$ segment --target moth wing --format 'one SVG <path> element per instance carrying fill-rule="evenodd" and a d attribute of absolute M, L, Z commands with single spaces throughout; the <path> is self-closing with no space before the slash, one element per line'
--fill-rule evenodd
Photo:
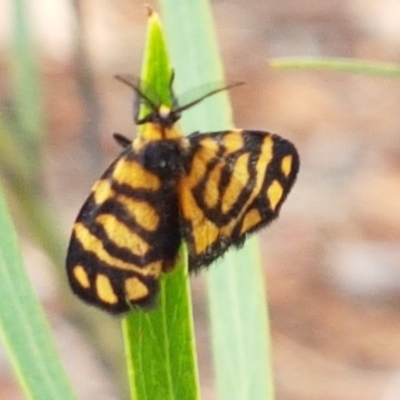
<path fill-rule="evenodd" d="M 232 130 L 205 134 L 194 134 L 188 137 L 190 143 L 189 150 L 185 163 L 185 173 L 179 183 L 179 191 L 183 234 L 188 246 L 189 258 L 189 266 L 192 271 L 208 265 L 223 254 L 231 245 L 236 246 L 242 245 L 248 234 L 256 231 L 269 223 L 278 216 L 282 204 L 293 186 L 299 167 L 299 156 L 294 146 L 288 141 L 270 133 L 258 131 Z"/>
<path fill-rule="evenodd" d="M 158 278 L 163 268 L 163 250 L 151 244 L 159 242 L 159 237 L 165 236 L 162 219 L 163 211 L 159 194 L 161 183 L 158 177 L 144 168 L 131 148 L 127 148 L 107 170 L 94 186 L 89 197 L 84 204 L 75 222 L 67 256 L 67 272 L 71 287 L 78 296 L 87 302 L 113 313 L 128 311 L 132 305 L 147 306 L 152 305 L 158 289 Z M 175 246 L 177 252 L 178 242 Z"/>

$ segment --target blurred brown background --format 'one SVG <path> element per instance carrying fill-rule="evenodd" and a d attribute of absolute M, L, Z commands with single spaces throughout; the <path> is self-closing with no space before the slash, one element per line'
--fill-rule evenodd
<path fill-rule="evenodd" d="M 230 92 L 237 126 L 276 132 L 294 142 L 300 152 L 302 163 L 298 181 L 282 210 L 280 219 L 260 235 L 271 316 L 277 400 L 400 400 L 400 81 L 388 78 L 330 72 L 278 71 L 267 68 L 268 59 L 285 56 L 348 57 L 400 63 L 400 2 L 396 0 L 217 0 L 212 2 L 216 26 L 227 75 L 232 80 L 246 80 L 247 86 Z M 65 245 L 74 219 L 92 184 L 120 150 L 110 137 L 113 131 L 133 135 L 131 92 L 111 78 L 117 72 L 139 73 L 146 23 L 142 0 L 95 0 L 69 1 L 31 0 L 29 4 L 29 20 L 39 69 L 46 128 L 42 149 L 42 181 Z M 29 271 L 50 318 L 66 365 L 81 399 L 127 399 L 119 321 L 77 302 L 69 293 L 61 265 L 54 266 L 21 227 L 20 234 Z M 208 342 L 207 310 L 204 284 L 201 276 L 192 279 L 203 397 L 208 400 L 216 399 Z M 12 92 L 9 77 L 11 66 L 12 0 L 3 0 L 0 4 L 0 93 L 3 112 L 7 111 Z M 10 400 L 22 399 L 4 351 L 0 348 L 0 398 Z"/>

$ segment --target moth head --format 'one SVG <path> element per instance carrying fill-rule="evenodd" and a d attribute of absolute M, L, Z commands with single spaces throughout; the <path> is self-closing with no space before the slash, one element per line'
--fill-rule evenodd
<path fill-rule="evenodd" d="M 182 112 L 196 105 L 205 99 L 216 94 L 226 90 L 229 90 L 235 87 L 242 86 L 245 82 L 237 82 L 226 85 L 223 85 L 214 89 L 210 90 L 205 94 L 189 102 L 182 106 L 179 106 L 172 89 L 172 85 L 174 77 L 174 73 L 171 74 L 170 91 L 173 103 L 172 108 L 153 99 L 149 91 L 149 93 L 141 87 L 139 80 L 128 74 L 122 75 L 115 75 L 116 79 L 124 83 L 132 88 L 138 96 L 139 100 L 147 106 L 151 110 L 148 114 L 140 118 L 137 114 L 135 117 L 135 122 L 139 125 L 147 123 L 157 123 L 167 128 L 172 126 L 180 117 Z"/>

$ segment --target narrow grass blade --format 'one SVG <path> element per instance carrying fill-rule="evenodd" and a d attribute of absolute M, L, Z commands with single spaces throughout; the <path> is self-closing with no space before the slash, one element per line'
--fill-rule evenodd
<path fill-rule="evenodd" d="M 180 399 L 195 400 L 200 398 L 199 391 L 198 378 L 190 294 L 187 272 L 187 266 L 184 262 L 180 262 L 173 272 L 162 276 L 161 285 L 156 308 L 150 311 L 134 310 L 123 320 L 123 327 L 128 367 L 128 374 L 132 399 L 139 400 L 176 400 Z M 171 69 L 162 29 L 157 15 L 152 13 L 149 18 L 147 41 L 141 80 L 151 87 L 158 93 L 165 104 L 171 104 L 169 89 L 171 74 Z M 186 253 L 180 259 L 187 260 Z"/>
<path fill-rule="evenodd" d="M 16 234 L 6 206 L 4 198 L 0 187 L 0 273 L 1 277 L 0 284 L 0 334 L 9 354 L 11 361 L 27 399 L 41 400 L 46 399 L 69 400 L 75 399 L 63 369 L 47 324 L 40 306 L 24 269 Z"/>
<path fill-rule="evenodd" d="M 274 399 L 270 349 L 270 340 L 265 292 L 257 241 L 254 237 L 242 250 L 229 253 L 219 265 L 211 266 L 207 274 L 212 332 L 212 338 L 219 400 L 249 400 Z M 161 0 L 167 35 L 176 72 L 176 82 L 180 92 L 212 82 L 224 81 L 223 70 L 216 42 L 210 6 L 206 0 Z M 183 115 L 183 126 L 186 133 L 197 131 L 202 132 L 232 128 L 231 110 L 228 99 L 228 93 L 222 93 L 203 102 Z"/>
<path fill-rule="evenodd" d="M 377 75 L 379 76 L 400 77 L 400 65 L 389 63 L 383 63 L 364 60 L 339 58 L 309 58 L 293 57 L 291 58 L 278 58 L 270 60 L 268 64 L 274 69 L 288 70 L 293 69 L 298 70 L 302 69 L 307 70 L 325 70 L 363 74 Z"/>
<path fill-rule="evenodd" d="M 12 108 L 7 114 L 7 110 L 0 115 L 0 160 L 1 174 L 6 180 L 6 185 L 12 192 L 18 204 L 18 209 L 25 227 L 29 230 L 37 244 L 43 248 L 56 264 L 64 261 L 60 236 L 49 211 L 51 208 L 42 192 L 41 150 L 40 152 L 41 140 L 45 131 L 41 98 L 40 81 L 40 75 L 36 63 L 36 54 L 34 50 L 29 17 L 29 3 L 25 0 L 16 0 L 12 3 L 13 17 L 13 41 L 10 74 L 13 89 Z"/>
<path fill-rule="evenodd" d="M 13 54 L 11 71 L 14 90 L 15 111 L 19 126 L 19 128 L 15 133 L 18 139 L 19 145 L 23 147 L 25 156 L 30 165 L 31 176 L 37 180 L 41 164 L 38 161 L 40 157 L 39 151 L 39 143 L 44 131 L 44 127 L 42 109 L 42 105 L 40 100 L 39 79 L 38 71 L 35 65 L 35 61 L 34 48 L 31 43 L 32 37 L 28 20 L 29 15 L 28 8 L 28 2 L 25 0 L 15 0 L 13 3 L 13 32 L 14 36 L 13 45 Z"/>

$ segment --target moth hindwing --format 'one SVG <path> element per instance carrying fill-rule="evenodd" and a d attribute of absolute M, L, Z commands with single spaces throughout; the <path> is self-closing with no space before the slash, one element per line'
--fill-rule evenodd
<path fill-rule="evenodd" d="M 148 307 L 154 304 L 160 275 L 173 269 L 178 258 L 178 249 L 182 239 L 188 244 L 189 268 L 192 272 L 208 265 L 223 254 L 229 247 L 242 245 L 248 235 L 266 225 L 277 217 L 281 206 L 294 183 L 299 167 L 299 158 L 295 147 L 288 141 L 270 133 L 258 131 L 235 130 L 182 136 L 176 125 L 181 111 L 199 102 L 195 101 L 186 106 L 171 109 L 162 104 L 153 104 L 153 100 L 148 100 L 151 113 L 136 122 L 143 125 L 142 134 L 131 142 L 118 134 L 115 139 L 125 148 L 93 187 L 74 224 L 67 257 L 67 273 L 72 290 L 82 299 L 111 313 L 125 312 L 134 306 Z M 147 97 L 132 82 L 128 82 L 146 101 Z"/>

